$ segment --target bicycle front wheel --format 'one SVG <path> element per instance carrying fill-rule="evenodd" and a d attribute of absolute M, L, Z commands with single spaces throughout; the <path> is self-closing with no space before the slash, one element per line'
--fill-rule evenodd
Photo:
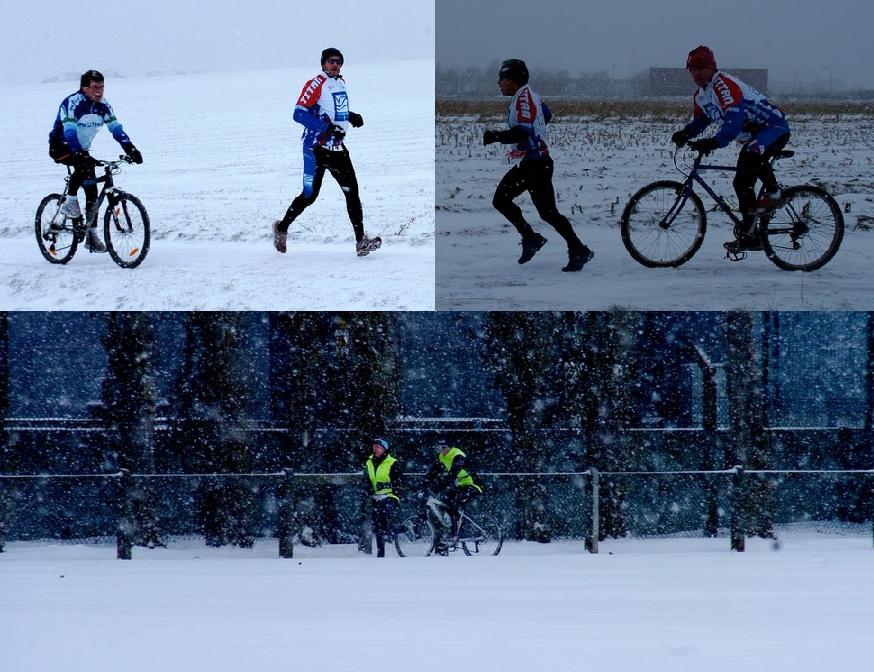
<path fill-rule="evenodd" d="M 144 207 L 137 197 L 122 193 L 118 197 L 114 204 L 107 207 L 104 217 L 104 237 L 107 250 L 115 263 L 123 268 L 133 268 L 142 263 L 148 253 L 150 242 L 150 220 Z"/>
<path fill-rule="evenodd" d="M 459 537 L 464 553 L 468 556 L 491 555 L 498 555 L 502 547 L 504 538 L 502 527 L 494 517 L 486 515 L 479 515 L 473 518 L 463 514 L 462 522 L 459 527 Z"/>
<path fill-rule="evenodd" d="M 769 260 L 783 270 L 813 271 L 819 269 L 835 256 L 842 241 L 844 230 L 843 216 L 837 203 L 825 190 L 814 186 L 797 186 L 784 190 L 785 205 L 764 220 L 763 248 Z"/>
<path fill-rule="evenodd" d="M 49 262 L 55 264 L 65 264 L 73 258 L 80 240 L 75 230 L 73 220 L 60 213 L 60 206 L 63 197 L 59 194 L 52 194 L 43 198 L 36 213 L 35 222 L 35 234 L 41 254 Z"/>
<path fill-rule="evenodd" d="M 659 181 L 646 186 L 634 194 L 624 209 L 621 220 L 621 232 L 623 243 L 632 258 L 648 268 L 677 267 L 691 259 L 701 246 L 706 229 L 706 215 L 700 198 L 692 190 L 684 197 L 685 185 L 675 181 Z"/>
<path fill-rule="evenodd" d="M 405 520 L 395 537 L 395 545 L 398 555 L 402 557 L 426 557 L 432 555 L 434 551 L 434 530 L 430 522 L 414 516 Z"/>

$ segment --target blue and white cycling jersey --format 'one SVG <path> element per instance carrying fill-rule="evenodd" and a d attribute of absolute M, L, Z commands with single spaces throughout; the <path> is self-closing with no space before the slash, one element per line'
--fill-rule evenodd
<path fill-rule="evenodd" d="M 294 120 L 304 126 L 303 141 L 304 147 L 323 147 L 329 149 L 342 149 L 343 141 L 335 138 L 326 132 L 332 124 L 348 130 L 349 103 L 345 80 L 341 77 L 332 78 L 321 72 L 306 83 L 297 101 L 293 116 Z"/>
<path fill-rule="evenodd" d="M 789 125 L 782 111 L 777 107 L 769 103 L 765 95 L 738 79 L 721 71 L 717 71 L 706 85 L 697 89 L 693 97 L 694 109 L 693 119 L 685 128 L 691 137 L 696 136 L 714 121 L 721 127 L 714 137 L 721 147 L 727 146 L 731 141 L 748 142 L 755 139 L 764 145 L 789 131 Z"/>
<path fill-rule="evenodd" d="M 551 111 L 538 94 L 531 90 L 528 85 L 523 85 L 514 95 L 510 103 L 508 118 L 508 123 L 511 129 L 519 128 L 525 131 L 526 139 L 518 143 L 514 149 L 509 152 L 509 156 L 514 159 L 530 160 L 548 157 L 548 148 L 546 143 L 547 127 L 552 115 Z"/>
<path fill-rule="evenodd" d="M 72 152 L 89 149 L 94 137 L 105 123 L 115 140 L 121 144 L 130 143 L 130 139 L 125 133 L 121 124 L 116 118 L 108 101 L 93 102 L 80 91 L 65 98 L 62 102 L 49 137 L 49 143 L 55 145 L 66 143 Z"/>

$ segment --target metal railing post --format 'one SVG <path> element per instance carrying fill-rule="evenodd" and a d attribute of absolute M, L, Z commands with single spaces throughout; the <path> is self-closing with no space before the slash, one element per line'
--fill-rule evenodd
<path fill-rule="evenodd" d="M 131 498 L 133 487 L 131 472 L 126 469 L 121 469 L 118 490 L 118 513 L 116 537 L 117 559 L 124 560 L 132 560 L 132 554 L 134 523 L 132 513 L 132 502 Z"/>
<path fill-rule="evenodd" d="M 293 558 L 294 515 L 295 511 L 293 478 L 294 474 L 292 468 L 284 468 L 280 488 L 280 501 L 278 509 L 278 519 L 277 532 L 279 547 L 279 557 L 284 558 Z"/>
<path fill-rule="evenodd" d="M 6 479 L 0 479 L 0 553 L 4 553 L 4 547 L 6 542 L 7 528 L 7 521 L 8 509 L 6 497 L 6 489 L 4 481 Z"/>
<path fill-rule="evenodd" d="M 746 497 L 745 490 L 744 467 L 741 465 L 735 465 L 732 470 L 731 519 L 730 544 L 733 551 L 745 552 L 745 528 L 744 521 L 745 515 L 744 510 Z"/>
<path fill-rule="evenodd" d="M 592 467 L 587 470 L 591 478 L 591 511 L 590 534 L 586 540 L 586 549 L 591 553 L 597 554 L 599 552 L 600 516 L 599 498 L 600 496 L 600 474 L 597 468 Z"/>

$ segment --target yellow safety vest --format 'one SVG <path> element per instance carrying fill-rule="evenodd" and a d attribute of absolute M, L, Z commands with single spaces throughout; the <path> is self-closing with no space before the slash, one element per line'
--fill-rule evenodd
<path fill-rule="evenodd" d="M 374 467 L 373 458 L 369 457 L 366 463 L 367 472 L 373 487 L 374 494 L 379 495 L 386 495 L 399 502 L 399 498 L 393 493 L 390 475 L 391 468 L 397 460 L 392 455 L 387 455 L 383 461 L 378 466 Z"/>
<path fill-rule="evenodd" d="M 445 455 L 441 453 L 437 457 L 442 464 L 448 473 L 451 469 L 454 461 L 457 456 L 467 457 L 458 447 L 452 447 Z M 482 488 L 474 482 L 473 478 L 466 470 L 462 468 L 457 475 L 455 483 L 458 487 L 463 487 L 472 486 L 482 493 Z"/>

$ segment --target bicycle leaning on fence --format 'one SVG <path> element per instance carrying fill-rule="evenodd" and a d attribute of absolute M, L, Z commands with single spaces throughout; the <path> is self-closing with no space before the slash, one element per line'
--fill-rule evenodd
<path fill-rule="evenodd" d="M 112 176 L 119 172 L 122 164 L 134 162 L 127 156 L 120 156 L 118 161 L 97 161 L 96 165 L 104 167 L 104 175 L 82 184 L 103 182 L 103 187 L 93 208 L 87 215 L 90 220 L 86 223 L 84 217 L 69 218 L 60 211 L 63 195 L 58 193 L 51 194 L 42 199 L 37 211 L 35 221 L 35 233 L 41 254 L 50 263 L 65 264 L 72 259 L 80 243 L 84 241 L 87 228 L 97 223 L 100 210 L 105 200 L 108 204 L 103 217 L 104 242 L 113 261 L 122 268 L 133 268 L 142 263 L 148 253 L 150 242 L 150 222 L 147 212 L 138 198 L 115 187 Z M 69 168 L 65 181 L 69 183 L 71 172 Z"/>
<path fill-rule="evenodd" d="M 667 180 L 654 182 L 642 188 L 631 197 L 622 214 L 621 229 L 623 244 L 634 259 L 646 267 L 677 267 L 691 259 L 701 246 L 706 230 L 706 215 L 702 200 L 694 190 L 694 184 L 698 183 L 733 222 L 736 235 L 744 226 L 742 220 L 699 174 L 704 171 L 737 171 L 736 167 L 701 164 L 705 153 L 697 152 L 691 167 L 678 165 L 678 149 L 673 155 L 675 166 L 686 177 L 683 182 Z M 781 186 L 783 205 L 769 213 L 756 215 L 752 222 L 753 230 L 744 232 L 756 239 L 769 260 L 783 270 L 813 271 L 820 268 L 835 256 L 843 239 L 844 221 L 839 206 L 826 190 L 813 185 Z M 726 250 L 726 257 L 736 261 L 746 259 L 746 250 L 733 252 Z M 795 156 L 793 151 L 780 151 L 770 161 Z"/>
<path fill-rule="evenodd" d="M 429 497 L 425 505 L 425 512 L 408 518 L 403 522 L 395 536 L 395 544 L 399 557 L 429 556 L 435 554 L 435 544 L 438 536 L 448 542 L 448 549 L 450 553 L 461 549 L 466 556 L 496 555 L 500 553 L 504 541 L 503 529 L 495 517 L 485 514 L 470 514 L 460 511 L 457 537 L 449 538 L 450 524 L 448 509 L 445 503 L 433 497 Z"/>

